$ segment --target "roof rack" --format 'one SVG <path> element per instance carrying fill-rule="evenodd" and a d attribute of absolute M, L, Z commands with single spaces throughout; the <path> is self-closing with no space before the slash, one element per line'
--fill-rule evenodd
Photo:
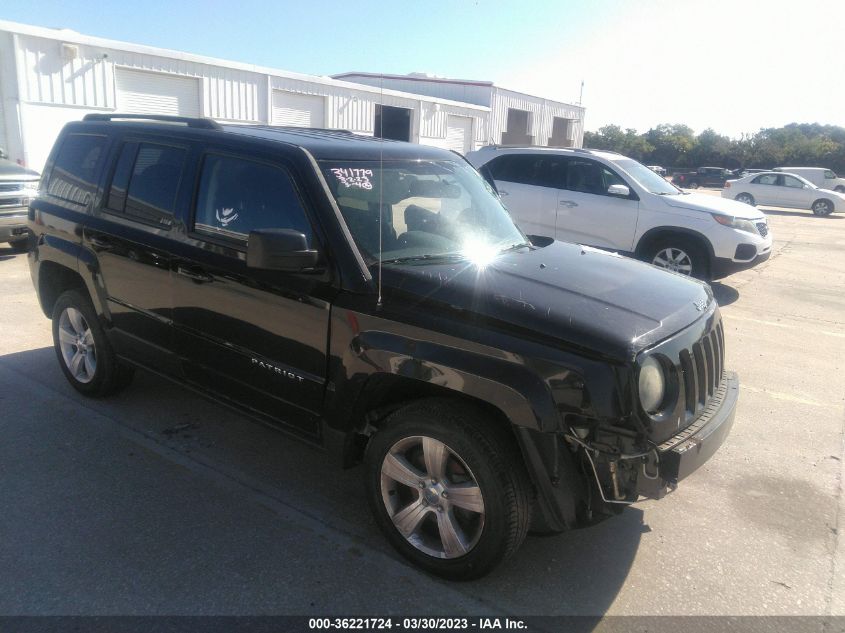
<path fill-rule="evenodd" d="M 192 128 L 222 130 L 223 128 L 216 122 L 207 118 L 198 118 L 167 115 L 147 114 L 96 113 L 90 113 L 83 117 L 84 121 L 143 120 L 167 122 L 168 123 L 183 123 Z"/>

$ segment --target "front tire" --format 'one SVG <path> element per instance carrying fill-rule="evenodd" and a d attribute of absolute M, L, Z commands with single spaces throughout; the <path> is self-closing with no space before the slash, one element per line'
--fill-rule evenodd
<path fill-rule="evenodd" d="M 709 261 L 705 249 L 695 241 L 681 236 L 670 236 L 657 239 L 645 252 L 644 259 L 654 265 L 676 273 L 706 281 L 709 280 Z"/>
<path fill-rule="evenodd" d="M 120 364 L 100 324 L 95 311 L 87 295 L 77 290 L 69 290 L 61 294 L 54 306 L 52 318 L 52 326 L 54 346 L 60 366 L 67 379 L 75 389 L 86 396 L 101 397 L 115 393 L 129 384 L 133 373 L 132 369 Z"/>
<path fill-rule="evenodd" d="M 736 196 L 735 200 L 739 202 L 747 204 L 751 206 L 756 206 L 755 200 L 751 194 L 745 193 L 741 193 Z"/>
<path fill-rule="evenodd" d="M 831 214 L 834 210 L 833 204 L 829 200 L 821 199 L 814 202 L 811 208 L 814 215 L 821 216 L 826 216 Z"/>
<path fill-rule="evenodd" d="M 530 523 L 532 489 L 514 438 L 475 408 L 464 403 L 437 399 L 428 399 L 413 403 L 394 412 L 370 441 L 365 454 L 365 474 L 368 499 L 378 525 L 394 548 L 415 565 L 431 573 L 452 580 L 467 580 L 483 576 L 516 551 L 524 539 Z"/>
<path fill-rule="evenodd" d="M 22 253 L 27 252 L 28 248 L 28 240 L 17 240 L 9 243 L 10 248 L 16 253 Z"/>

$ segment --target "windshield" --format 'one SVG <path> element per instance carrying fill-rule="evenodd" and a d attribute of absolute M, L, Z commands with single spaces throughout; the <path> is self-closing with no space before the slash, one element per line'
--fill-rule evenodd
<path fill-rule="evenodd" d="M 612 162 L 625 171 L 643 187 L 651 193 L 663 195 L 677 195 L 684 192 L 668 182 L 662 177 L 644 165 L 630 158 L 624 158 L 622 159 L 614 159 Z"/>
<path fill-rule="evenodd" d="M 527 244 L 526 238 L 516 226 L 489 184 L 469 165 L 455 161 L 439 161 L 393 160 L 382 163 L 359 161 L 323 162 L 322 166 L 326 179 L 355 242 L 368 264 L 378 261 L 380 248 L 383 262 L 420 261 L 453 257 L 482 261 L 490 260 L 499 252 Z"/>

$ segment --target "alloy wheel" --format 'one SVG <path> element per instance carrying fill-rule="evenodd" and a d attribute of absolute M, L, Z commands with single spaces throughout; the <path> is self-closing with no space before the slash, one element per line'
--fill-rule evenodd
<path fill-rule="evenodd" d="M 668 247 L 657 252 L 651 263 L 662 268 L 688 276 L 692 274 L 692 261 L 689 255 L 683 250 L 678 248 Z"/>
<path fill-rule="evenodd" d="M 67 307 L 61 313 L 58 327 L 59 341 L 62 358 L 72 377 L 81 383 L 89 383 L 94 377 L 97 365 L 96 349 L 92 332 L 90 327 L 80 311 L 72 307 Z"/>
<path fill-rule="evenodd" d="M 437 558 L 452 559 L 465 555 L 479 542 L 484 526 L 485 510 L 482 492 L 472 472 L 456 452 L 441 441 L 427 436 L 410 436 L 397 441 L 384 456 L 381 469 L 381 494 L 384 506 L 394 526 L 408 543 L 424 553 Z"/>

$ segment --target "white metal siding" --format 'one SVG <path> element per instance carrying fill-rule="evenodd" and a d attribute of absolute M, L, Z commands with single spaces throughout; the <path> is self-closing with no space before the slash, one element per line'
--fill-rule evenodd
<path fill-rule="evenodd" d="M 201 115 L 199 80 L 194 78 L 176 76 L 159 73 L 144 72 L 117 67 L 115 77 L 117 110 L 122 113 L 135 113 L 144 114 L 148 113 L 197 117 Z"/>
<path fill-rule="evenodd" d="M 471 150 L 472 142 L 472 119 L 468 117 L 456 116 L 449 116 L 447 122 L 446 148 L 464 154 Z"/>
<path fill-rule="evenodd" d="M 510 108 L 525 110 L 531 113 L 529 134 L 533 137 L 533 144 L 538 145 L 547 145 L 548 141 L 552 134 L 553 117 L 558 117 L 574 119 L 572 130 L 575 147 L 580 147 L 583 140 L 583 127 L 584 109 L 578 106 L 552 101 L 495 87 L 489 126 L 490 136 L 487 142 L 492 143 L 501 143 L 501 133 L 507 130 L 507 115 Z"/>
<path fill-rule="evenodd" d="M 272 125 L 321 128 L 325 127 L 325 96 L 300 94 L 278 90 L 274 90 L 272 97 Z"/>
<path fill-rule="evenodd" d="M 0 83 L 0 148 L 4 149 L 11 156 L 11 151 L 7 142 L 5 113 L 4 108 L 5 99 L 3 94 L 2 83 Z"/>

